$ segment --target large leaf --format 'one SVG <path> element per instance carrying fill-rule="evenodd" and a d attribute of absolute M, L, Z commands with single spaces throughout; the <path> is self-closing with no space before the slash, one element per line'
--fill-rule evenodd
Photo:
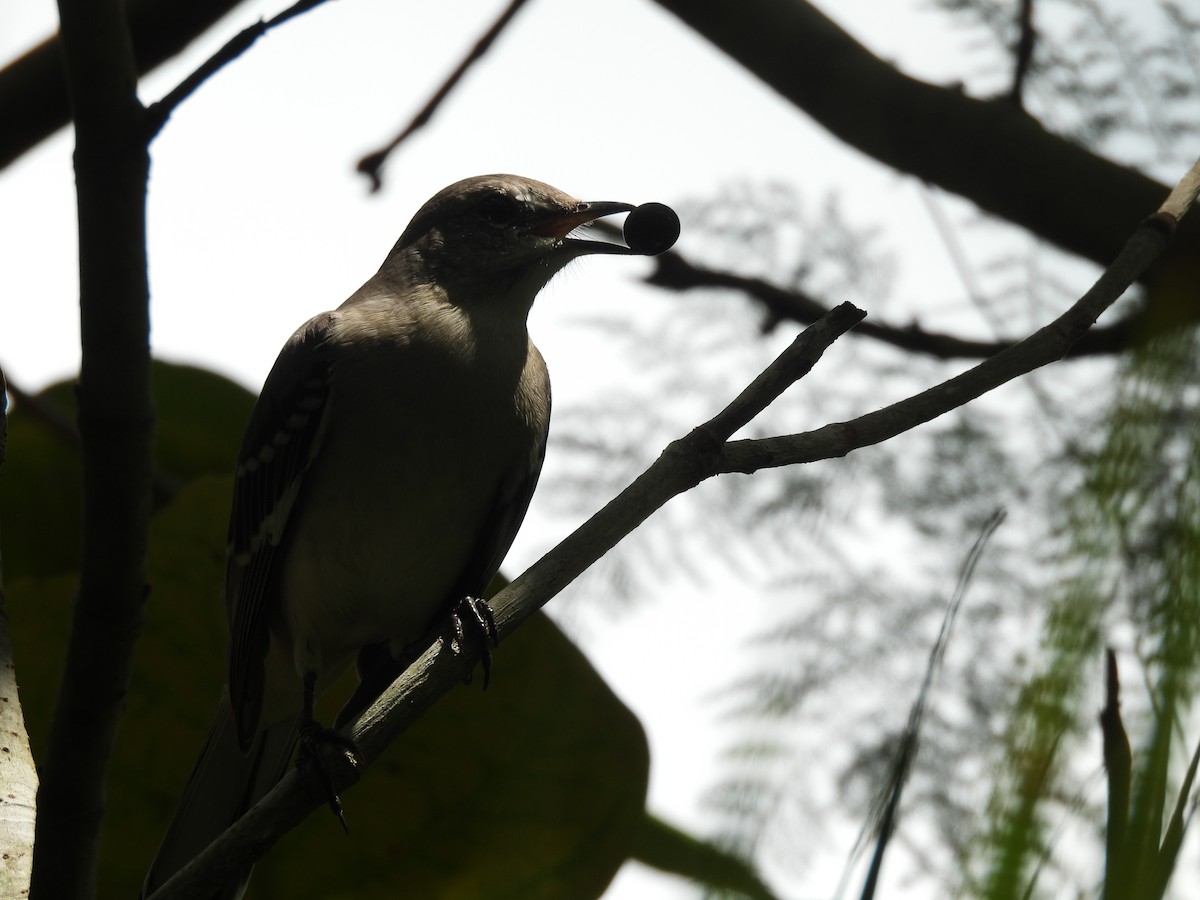
<path fill-rule="evenodd" d="M 47 576 L 75 571 L 79 561 L 81 486 L 78 439 L 73 435 L 76 411 L 74 381 L 61 381 L 46 388 L 33 398 L 37 409 L 17 402 L 9 418 L 9 440 L 4 479 L 0 479 L 0 505 L 5 523 L 4 546 L 6 576 L 11 580 L 28 575 Z M 160 486 L 160 498 L 191 478 L 204 474 L 232 474 L 243 428 L 254 400 L 253 395 L 234 382 L 206 370 L 156 361 L 152 367 L 156 412 L 156 465 Z"/>

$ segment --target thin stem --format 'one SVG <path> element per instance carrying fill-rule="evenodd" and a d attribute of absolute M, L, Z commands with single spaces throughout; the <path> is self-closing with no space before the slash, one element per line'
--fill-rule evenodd
<path fill-rule="evenodd" d="M 404 141 L 430 121 L 437 110 L 471 67 L 485 55 L 496 39 L 527 0 L 513 0 L 479 40 L 458 66 L 405 128 L 383 147 L 364 156 L 358 163 L 356 169 L 370 179 L 372 192 L 378 191 L 382 186 L 381 169 L 390 153 Z"/>
<path fill-rule="evenodd" d="M 724 447 L 719 471 L 749 473 L 762 468 L 789 465 L 843 456 L 856 449 L 885 441 L 961 406 L 991 390 L 1033 370 L 1062 358 L 1104 310 L 1111 306 L 1165 250 L 1178 220 L 1165 209 L 1140 225 L 1116 259 L 1087 293 L 1061 316 L 1026 339 L 1006 349 L 969 370 L 923 392 L 849 422 L 833 423 L 811 432 L 772 438 L 731 442 Z"/>
<path fill-rule="evenodd" d="M 290 7 L 268 20 L 261 20 L 246 28 L 234 37 L 161 99 L 149 106 L 147 117 L 147 142 L 157 136 L 175 109 L 205 82 L 228 64 L 239 57 L 270 30 L 322 4 L 325 0 L 300 0 Z"/>

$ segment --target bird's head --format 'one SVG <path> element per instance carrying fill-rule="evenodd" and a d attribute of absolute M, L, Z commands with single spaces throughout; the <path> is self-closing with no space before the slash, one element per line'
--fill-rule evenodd
<path fill-rule="evenodd" d="M 512 175 L 486 175 L 463 180 L 440 191 L 419 210 L 396 244 L 389 259 L 403 266 L 405 275 L 436 279 L 454 303 L 477 302 L 494 295 L 520 295 L 520 302 L 532 303 L 534 295 L 569 261 L 588 254 L 640 255 L 623 245 L 569 236 L 575 229 L 603 216 L 632 211 L 635 205 L 622 202 L 582 202 L 544 183 Z"/>

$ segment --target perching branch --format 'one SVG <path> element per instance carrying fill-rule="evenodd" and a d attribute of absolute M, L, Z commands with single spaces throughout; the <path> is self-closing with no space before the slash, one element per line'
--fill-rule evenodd
<path fill-rule="evenodd" d="M 437 110 L 471 67 L 485 55 L 496 39 L 527 0 L 512 0 L 502 13 L 415 117 L 385 146 L 362 157 L 355 168 L 370 179 L 372 192 L 376 192 L 382 188 L 381 169 L 390 153 L 405 140 L 430 121 Z"/>
<path fill-rule="evenodd" d="M 841 304 L 805 332 L 721 413 L 670 445 L 644 474 L 492 599 L 499 636 L 509 634 L 670 499 L 716 474 L 836 457 L 913 428 L 1009 380 L 1060 357 L 1165 248 L 1181 217 L 1200 193 L 1200 161 L 1157 212 L 1134 231 L 1124 250 L 1090 290 L 1060 318 L 1020 343 L 954 379 L 886 409 L 802 435 L 729 442 L 729 438 L 811 369 L 825 349 L 863 317 L 851 304 Z M 208 895 L 260 857 L 280 837 L 326 801 L 324 790 L 308 788 L 297 771 L 290 771 L 271 792 L 161 888 L 150 900 L 181 900 Z M 351 732 L 365 768 L 440 697 L 462 681 L 471 664 L 438 640 L 358 719 Z M 361 769 L 333 765 L 333 788 L 339 792 L 349 789 Z"/>

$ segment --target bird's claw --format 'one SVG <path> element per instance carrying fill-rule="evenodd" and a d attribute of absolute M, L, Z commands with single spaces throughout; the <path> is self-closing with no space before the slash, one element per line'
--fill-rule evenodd
<path fill-rule="evenodd" d="M 462 599 L 451 614 L 454 633 L 453 645 L 455 652 L 461 654 L 465 651 L 467 626 L 473 631 L 478 639 L 481 648 L 480 661 L 483 671 L 483 687 L 485 691 L 489 684 L 492 660 L 492 648 L 498 646 L 498 634 L 493 611 L 485 599 L 467 596 Z M 468 670 L 463 682 L 470 684 L 473 676 L 472 670 Z"/>
<path fill-rule="evenodd" d="M 337 753 L 357 772 L 359 768 L 358 749 L 354 741 L 338 732 L 321 726 L 312 720 L 300 725 L 299 734 L 300 746 L 297 761 L 297 767 L 305 777 L 318 782 L 330 808 L 336 816 L 347 834 L 349 830 L 341 800 L 335 789 L 328 754 Z"/>

